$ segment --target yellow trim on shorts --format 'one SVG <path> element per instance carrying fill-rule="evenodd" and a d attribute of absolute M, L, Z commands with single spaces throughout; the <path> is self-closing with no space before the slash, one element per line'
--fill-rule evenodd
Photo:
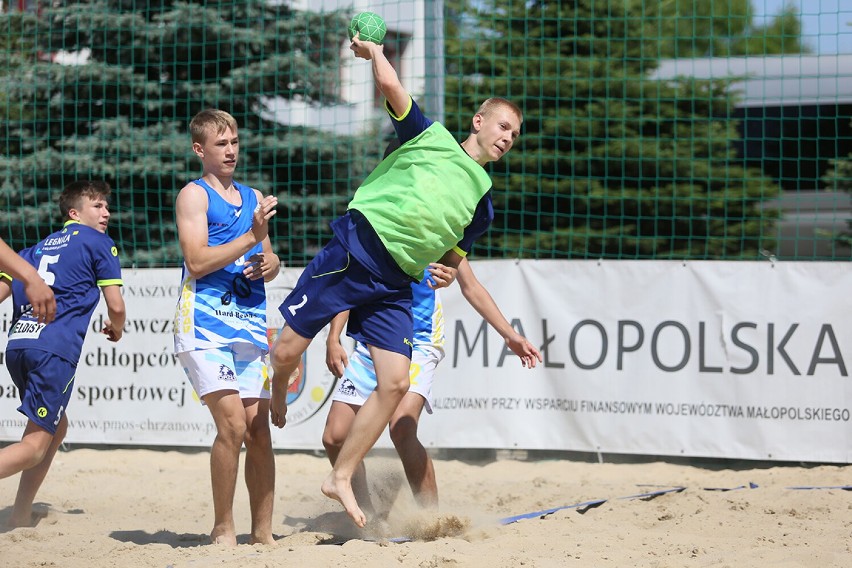
<path fill-rule="evenodd" d="M 0 279 L 4 278 L 10 281 L 11 282 L 13 281 L 13 277 L 10 275 L 4 272 L 1 272 L 0 270 Z"/>
<path fill-rule="evenodd" d="M 74 374 L 66 385 L 62 392 L 65 393 L 74 381 L 76 374 Z"/>
<path fill-rule="evenodd" d="M 468 255 L 468 253 L 459 247 L 457 246 L 456 246 L 451 250 L 460 256 L 464 258 Z"/>
<path fill-rule="evenodd" d="M 351 263 L 350 253 L 347 251 L 347 265 L 340 269 L 321 274 L 313 275 L 312 278 L 317 278 L 339 273 L 343 272 L 348 269 L 348 268 Z"/>

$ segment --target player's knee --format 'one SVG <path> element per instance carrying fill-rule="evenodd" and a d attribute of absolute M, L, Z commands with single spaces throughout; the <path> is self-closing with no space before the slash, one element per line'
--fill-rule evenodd
<path fill-rule="evenodd" d="M 264 424 L 260 419 L 254 421 L 251 425 L 246 428 L 244 438 L 246 446 L 258 445 L 262 446 L 271 445 L 271 432 L 269 426 L 268 417 Z"/>
<path fill-rule="evenodd" d="M 248 430 L 247 426 L 244 420 L 230 419 L 222 421 L 217 433 L 217 438 L 221 441 L 230 445 L 234 445 L 241 446 L 246 439 Z"/>
<path fill-rule="evenodd" d="M 409 416 L 405 416 L 393 422 L 390 426 L 390 437 L 395 447 L 398 448 L 403 447 L 408 444 L 417 439 L 417 422 Z"/>
<path fill-rule="evenodd" d="M 270 359 L 273 369 L 283 368 L 295 368 L 298 364 L 302 355 L 298 350 L 283 342 L 276 342 L 270 354 Z"/>
<path fill-rule="evenodd" d="M 385 393 L 401 399 L 408 391 L 410 386 L 410 380 L 407 373 L 392 377 L 378 383 L 377 390 L 381 390 Z"/>
<path fill-rule="evenodd" d="M 332 429 L 327 429 L 323 432 L 322 441 L 323 445 L 327 453 L 337 455 L 345 440 L 345 435 Z"/>
<path fill-rule="evenodd" d="M 25 460 L 21 463 L 21 470 L 29 469 L 38 465 L 44 460 L 47 454 L 49 447 L 48 445 L 36 444 L 26 444 L 27 449 Z"/>

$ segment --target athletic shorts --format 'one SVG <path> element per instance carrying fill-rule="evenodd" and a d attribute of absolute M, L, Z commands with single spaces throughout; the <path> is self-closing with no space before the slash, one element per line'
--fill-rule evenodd
<path fill-rule="evenodd" d="M 369 396 L 376 388 L 377 382 L 374 366 L 368 348 L 359 342 L 353 352 L 332 396 L 332 400 L 358 406 L 363 406 Z M 409 391 L 421 395 L 425 400 L 425 408 L 428 414 L 432 414 L 432 386 L 437 365 L 444 358 L 444 352 L 442 348 L 431 345 L 418 345 L 413 349 L 410 370 L 410 384 Z"/>
<path fill-rule="evenodd" d="M 6 367 L 18 391 L 22 402 L 18 410 L 36 424 L 51 434 L 55 434 L 63 413 L 67 408 L 72 394 L 76 370 L 76 365 L 52 353 L 35 349 L 14 349 L 6 351 Z"/>
<path fill-rule="evenodd" d="M 335 236 L 311 262 L 302 274 L 293 290 L 278 308 L 288 325 L 299 335 L 306 338 L 313 338 L 340 312 L 350 310 L 346 334 L 360 342 L 410 357 L 413 343 L 413 323 L 411 311 L 412 291 L 410 282 L 390 284 L 374 276 L 343 247 Z"/>
<path fill-rule="evenodd" d="M 196 350 L 179 353 L 178 357 L 191 384 L 202 403 L 204 395 L 225 390 L 238 391 L 242 399 L 269 399 L 271 395 L 267 366 L 265 360 L 265 351 L 251 343 L 237 343 L 215 349 Z"/>

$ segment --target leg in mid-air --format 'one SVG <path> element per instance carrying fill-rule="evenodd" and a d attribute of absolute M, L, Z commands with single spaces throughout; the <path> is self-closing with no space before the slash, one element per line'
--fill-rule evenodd
<path fill-rule="evenodd" d="M 323 444 L 332 467 L 336 464 L 339 453 L 350 431 L 354 420 L 360 406 L 334 401 L 330 408 L 322 438 Z M 352 489 L 356 499 L 366 513 L 371 515 L 375 512 L 368 490 L 365 465 L 363 460 L 354 472 L 352 479 Z"/>
<path fill-rule="evenodd" d="M 376 370 L 377 386 L 353 420 L 350 432 L 341 448 L 332 471 L 322 485 L 322 492 L 327 496 L 340 502 L 358 527 L 364 527 L 367 521 L 366 517 L 359 505 L 353 491 L 352 478 L 363 459 L 378 439 L 409 387 L 409 376 L 410 358 L 402 354 L 370 346 L 370 352 Z"/>
<path fill-rule="evenodd" d="M 271 423 L 281 429 L 286 423 L 287 401 L 287 391 L 289 384 L 289 380 L 293 373 L 298 367 L 302 357 L 313 339 L 303 337 L 298 334 L 289 326 L 284 326 L 270 349 L 270 360 L 273 371 L 273 375 L 271 388 L 270 417 Z M 282 380 L 282 376 L 287 378 Z"/>

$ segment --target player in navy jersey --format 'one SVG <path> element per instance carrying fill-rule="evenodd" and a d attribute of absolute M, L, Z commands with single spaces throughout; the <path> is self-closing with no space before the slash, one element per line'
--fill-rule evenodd
<path fill-rule="evenodd" d="M 0 271 L 23 283 L 26 296 L 32 306 L 32 313 L 39 323 L 50 323 L 55 318 L 56 306 L 55 296 L 52 290 L 44 281 L 33 266 L 29 264 L 23 259 L 0 238 Z"/>
<path fill-rule="evenodd" d="M 286 323 L 270 351 L 274 374 L 270 414 L 273 425 L 285 426 L 287 382 L 274 377 L 290 377 L 315 335 L 339 313 L 350 309 L 347 334 L 368 345 L 377 373 L 378 384 L 353 421 L 352 429 L 321 489 L 326 496 L 340 502 L 355 524 L 362 528 L 368 520 L 359 507 L 351 486 L 352 475 L 381 433 L 409 387 L 409 370 L 412 344 L 411 283 L 420 281 L 431 262 L 456 268 L 465 254 L 455 246 L 467 236 L 480 236 L 494 217 L 489 194 L 492 183 L 483 165 L 500 159 L 511 149 L 521 130 L 522 110 L 504 98 L 487 99 L 472 117 L 470 134 L 461 144 L 441 125 L 424 118 L 378 45 L 354 36 L 350 47 L 357 57 L 372 61 L 373 80 L 386 99 L 386 109 L 403 145 L 380 164 L 357 189 L 346 214 L 332 223 L 333 238 L 313 259 L 279 309 Z M 454 271 L 443 272 L 433 264 L 429 275 L 439 284 L 452 281 Z"/>
<path fill-rule="evenodd" d="M 202 162 L 202 176 L 182 188 L 176 200 L 176 216 L 179 240 L 184 259 L 181 292 L 174 321 L 175 349 L 195 392 L 211 412 L 217 431 L 211 450 L 210 466 L 214 514 L 214 525 L 209 537 L 214 544 L 237 545 L 233 506 L 241 449 L 246 446 L 245 479 L 249 494 L 252 525 L 250 539 L 252 543 L 273 544 L 272 521 L 275 470 L 269 422 L 269 382 L 265 360 L 268 351 L 265 284 L 279 273 L 280 260 L 272 251 L 268 233 L 268 221 L 275 213 L 277 197 L 263 197 L 259 191 L 233 181 L 239 157 L 238 127 L 234 118 L 223 110 L 209 109 L 198 113 L 190 122 L 192 149 Z"/>
<path fill-rule="evenodd" d="M 110 215 L 107 201 L 111 191 L 109 185 L 101 181 L 78 181 L 70 184 L 60 193 L 59 206 L 66 221 L 64 227 L 35 245 L 20 252 L 20 256 L 37 271 L 54 292 L 57 304 L 56 317 L 51 323 L 40 322 L 27 298 L 24 284 L 4 274 L 0 281 L 0 301 L 12 296 L 14 304 L 12 322 L 6 349 L 6 365 L 22 401 L 19 409 L 28 419 L 21 441 L 0 450 L 0 479 L 22 472 L 13 512 L 7 524 L 12 527 L 32 525 L 32 503 L 67 432 L 67 410 L 84 339 L 102 292 L 109 314 L 102 331 L 110 342 L 121 340 L 125 321 L 125 306 L 121 292 L 122 280 L 118 253 L 114 243 L 105 233 Z"/>

